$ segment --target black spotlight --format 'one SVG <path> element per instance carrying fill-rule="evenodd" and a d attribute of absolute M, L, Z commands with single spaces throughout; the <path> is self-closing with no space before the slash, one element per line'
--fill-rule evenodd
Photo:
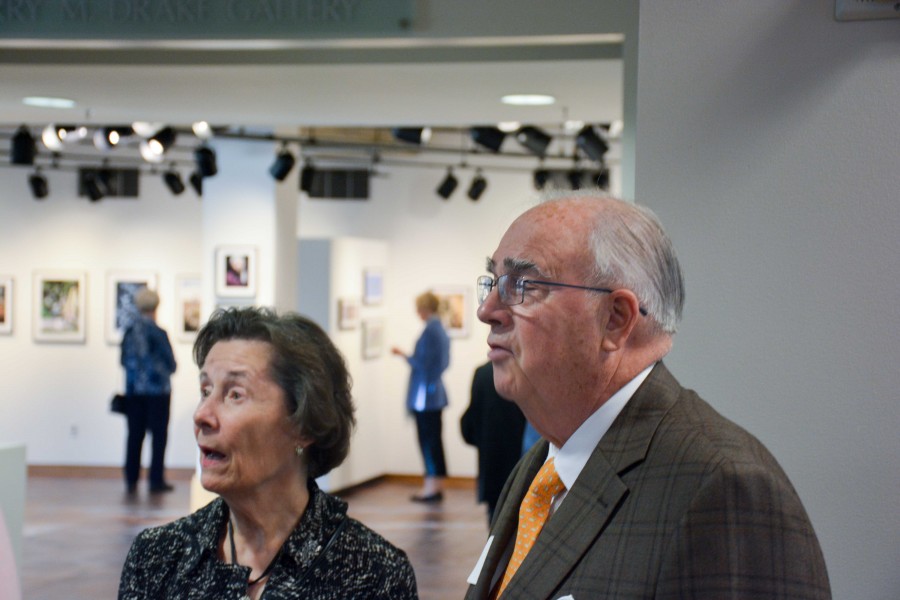
<path fill-rule="evenodd" d="M 545 155 L 547 148 L 552 141 L 552 137 L 543 131 L 533 126 L 523 126 L 515 134 L 517 141 L 535 155 L 541 157 Z"/>
<path fill-rule="evenodd" d="M 23 124 L 16 132 L 12 138 L 10 158 L 11 164 L 18 165 L 33 165 L 37 151 L 35 139 L 27 128 Z"/>
<path fill-rule="evenodd" d="M 481 169 L 477 169 L 475 175 L 472 180 L 467 193 L 468 197 L 473 201 L 478 201 L 486 189 L 487 186 L 487 182 L 482 173 Z"/>
<path fill-rule="evenodd" d="M 103 198 L 106 194 L 107 190 L 106 186 L 100 178 L 99 173 L 91 172 L 85 173 L 83 183 L 85 192 L 88 196 L 91 202 L 97 202 Z"/>
<path fill-rule="evenodd" d="M 189 178 L 189 182 L 191 186 L 195 191 L 197 195 L 202 197 L 203 177 L 196 171 L 191 174 Z"/>
<path fill-rule="evenodd" d="M 300 175 L 299 188 L 300 190 L 309 194 L 311 192 L 316 173 L 316 169 L 308 159 L 305 163 Z"/>
<path fill-rule="evenodd" d="M 547 184 L 550 178 L 550 171 L 546 169 L 538 169 L 533 172 L 533 178 L 534 186 L 536 190 L 543 190 Z"/>
<path fill-rule="evenodd" d="M 452 168 L 448 168 L 448 171 L 445 177 L 437 188 L 436 193 L 441 197 L 446 200 L 452 195 L 458 184 L 458 180 L 453 173 Z"/>
<path fill-rule="evenodd" d="M 173 195 L 179 195 L 185 191 L 186 187 L 180 175 L 173 166 L 168 172 L 164 173 L 163 180 Z"/>
<path fill-rule="evenodd" d="M 583 171 L 579 169 L 574 169 L 568 172 L 567 176 L 572 190 L 577 190 L 581 189 L 582 185 Z"/>
<path fill-rule="evenodd" d="M 217 164 L 215 151 L 206 145 L 198 147 L 194 152 L 194 156 L 197 170 L 201 177 L 210 177 L 217 174 Z"/>
<path fill-rule="evenodd" d="M 49 191 L 48 181 L 38 168 L 29 178 L 29 184 L 32 194 L 35 199 L 43 199 L 48 195 Z"/>
<path fill-rule="evenodd" d="M 165 127 L 152 136 L 148 141 L 150 146 L 156 154 L 160 155 L 165 153 L 170 148 L 174 145 L 177 135 L 174 129 L 170 127 Z"/>
<path fill-rule="evenodd" d="M 610 180 L 610 173 L 608 169 L 603 169 L 592 174 L 592 180 L 595 185 L 599 188 L 605 190 L 609 190 Z"/>
<path fill-rule="evenodd" d="M 605 140 L 597 134 L 592 126 L 587 125 L 579 131 L 576 137 L 576 145 L 592 160 L 602 163 L 605 155 L 609 148 Z"/>
<path fill-rule="evenodd" d="M 272 177 L 278 181 L 283 181 L 294 167 L 296 160 L 293 154 L 285 147 L 283 147 L 278 154 L 269 169 L 269 172 Z"/>
<path fill-rule="evenodd" d="M 496 127 L 472 127 L 470 130 L 471 137 L 474 142 L 490 150 L 495 153 L 499 152 L 501 146 L 505 138 L 506 134 Z"/>
<path fill-rule="evenodd" d="M 396 140 L 418 145 L 427 143 L 430 139 L 431 135 L 431 129 L 426 127 L 421 128 L 393 128 L 392 133 Z"/>

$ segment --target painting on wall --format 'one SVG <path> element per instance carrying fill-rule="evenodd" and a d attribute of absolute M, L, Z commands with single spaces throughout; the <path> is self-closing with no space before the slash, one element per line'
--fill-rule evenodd
<path fill-rule="evenodd" d="M 10 276 L 0 275 L 0 335 L 8 335 L 12 333 L 13 305 L 13 278 Z"/>
<path fill-rule="evenodd" d="M 438 314 L 447 333 L 452 338 L 463 338 L 469 336 L 472 317 L 472 297 L 471 288 L 467 286 L 445 286 L 432 288 L 433 293 L 439 298 Z"/>
<path fill-rule="evenodd" d="M 109 271 L 107 275 L 107 306 L 106 339 L 107 343 L 115 345 L 120 344 L 125 330 L 139 314 L 134 302 L 134 297 L 137 291 L 144 287 L 157 290 L 157 276 L 155 272 L 149 271 Z"/>
<path fill-rule="evenodd" d="M 347 297 L 338 299 L 338 328 L 342 330 L 351 330 L 355 329 L 359 326 L 360 316 L 360 305 L 357 298 L 352 298 Z"/>
<path fill-rule="evenodd" d="M 176 296 L 175 309 L 175 338 L 182 342 L 194 342 L 201 325 L 202 291 L 200 275 L 178 275 L 176 279 L 175 292 Z"/>
<path fill-rule="evenodd" d="M 34 273 L 33 289 L 33 338 L 39 342 L 82 343 L 86 340 L 86 273 L 82 271 L 38 271 Z"/>
<path fill-rule="evenodd" d="M 368 268 L 364 270 L 364 291 L 363 302 L 367 305 L 379 305 L 383 300 L 383 271 L 378 268 Z"/>
<path fill-rule="evenodd" d="M 257 272 L 259 267 L 257 260 L 257 249 L 253 246 L 225 246 L 216 248 L 215 257 L 215 270 L 216 278 L 215 285 L 216 295 L 220 297 L 255 297 L 257 292 Z"/>
<path fill-rule="evenodd" d="M 380 357 L 383 353 L 384 337 L 384 323 L 382 319 L 367 319 L 362 322 L 362 334 L 363 338 L 362 349 L 363 356 L 366 360 Z"/>

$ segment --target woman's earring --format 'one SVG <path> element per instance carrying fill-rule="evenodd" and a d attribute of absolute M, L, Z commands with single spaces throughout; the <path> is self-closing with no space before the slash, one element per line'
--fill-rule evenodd
<path fill-rule="evenodd" d="M 298 446 L 295 447 L 295 452 L 298 457 L 302 456 L 304 449 L 303 447 L 298 445 Z"/>

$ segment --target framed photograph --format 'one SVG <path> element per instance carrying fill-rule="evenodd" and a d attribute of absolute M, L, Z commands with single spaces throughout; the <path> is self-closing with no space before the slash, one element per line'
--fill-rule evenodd
<path fill-rule="evenodd" d="M 176 299 L 175 306 L 175 338 L 182 342 L 193 342 L 201 326 L 202 291 L 200 275 L 180 275 L 176 277 L 175 292 Z"/>
<path fill-rule="evenodd" d="M 140 315 L 134 303 L 134 296 L 137 291 L 144 287 L 156 290 L 158 286 L 157 275 L 154 271 L 109 271 L 107 275 L 107 305 L 106 338 L 107 343 L 113 345 L 120 345 L 125 329 Z"/>
<path fill-rule="evenodd" d="M 10 276 L 0 275 L 0 335 L 8 335 L 12 333 L 13 305 L 13 278 Z"/>
<path fill-rule="evenodd" d="M 342 330 L 351 330 L 355 329 L 359 326 L 360 316 L 360 306 L 358 298 L 338 298 L 338 328 Z"/>
<path fill-rule="evenodd" d="M 86 338 L 86 273 L 82 271 L 36 271 L 33 276 L 33 337 L 37 342 L 84 343 Z"/>
<path fill-rule="evenodd" d="M 433 293 L 439 298 L 438 314 L 449 337 L 454 338 L 461 338 L 468 337 L 473 314 L 472 301 L 472 289 L 468 286 L 445 286 L 432 288 Z"/>
<path fill-rule="evenodd" d="M 375 305 L 380 304 L 383 300 L 383 271 L 379 268 L 369 268 L 364 270 L 364 291 L 363 302 L 367 305 Z"/>
<path fill-rule="evenodd" d="M 378 358 L 382 355 L 384 342 L 384 324 L 382 319 L 367 319 L 362 322 L 362 334 L 363 338 L 362 349 L 363 358 L 368 359 Z"/>
<path fill-rule="evenodd" d="M 216 248 L 215 255 L 215 287 L 216 295 L 220 297 L 255 297 L 257 292 L 257 272 L 259 267 L 257 261 L 257 249 L 253 246 L 225 246 Z"/>

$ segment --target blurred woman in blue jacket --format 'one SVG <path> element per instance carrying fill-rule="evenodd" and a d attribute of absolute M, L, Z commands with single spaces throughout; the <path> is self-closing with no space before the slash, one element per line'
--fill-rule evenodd
<path fill-rule="evenodd" d="M 439 299 L 431 292 L 425 292 L 416 298 L 417 313 L 425 323 L 425 329 L 416 343 L 413 355 L 408 355 L 395 346 L 391 352 L 406 359 L 411 368 L 407 399 L 407 409 L 415 416 L 419 443 L 425 466 L 424 484 L 421 492 L 412 497 L 413 501 L 431 503 L 443 501 L 443 480 L 447 475 L 442 439 L 442 411 L 448 404 L 447 394 L 441 378 L 449 363 L 449 338 L 438 316 Z"/>

